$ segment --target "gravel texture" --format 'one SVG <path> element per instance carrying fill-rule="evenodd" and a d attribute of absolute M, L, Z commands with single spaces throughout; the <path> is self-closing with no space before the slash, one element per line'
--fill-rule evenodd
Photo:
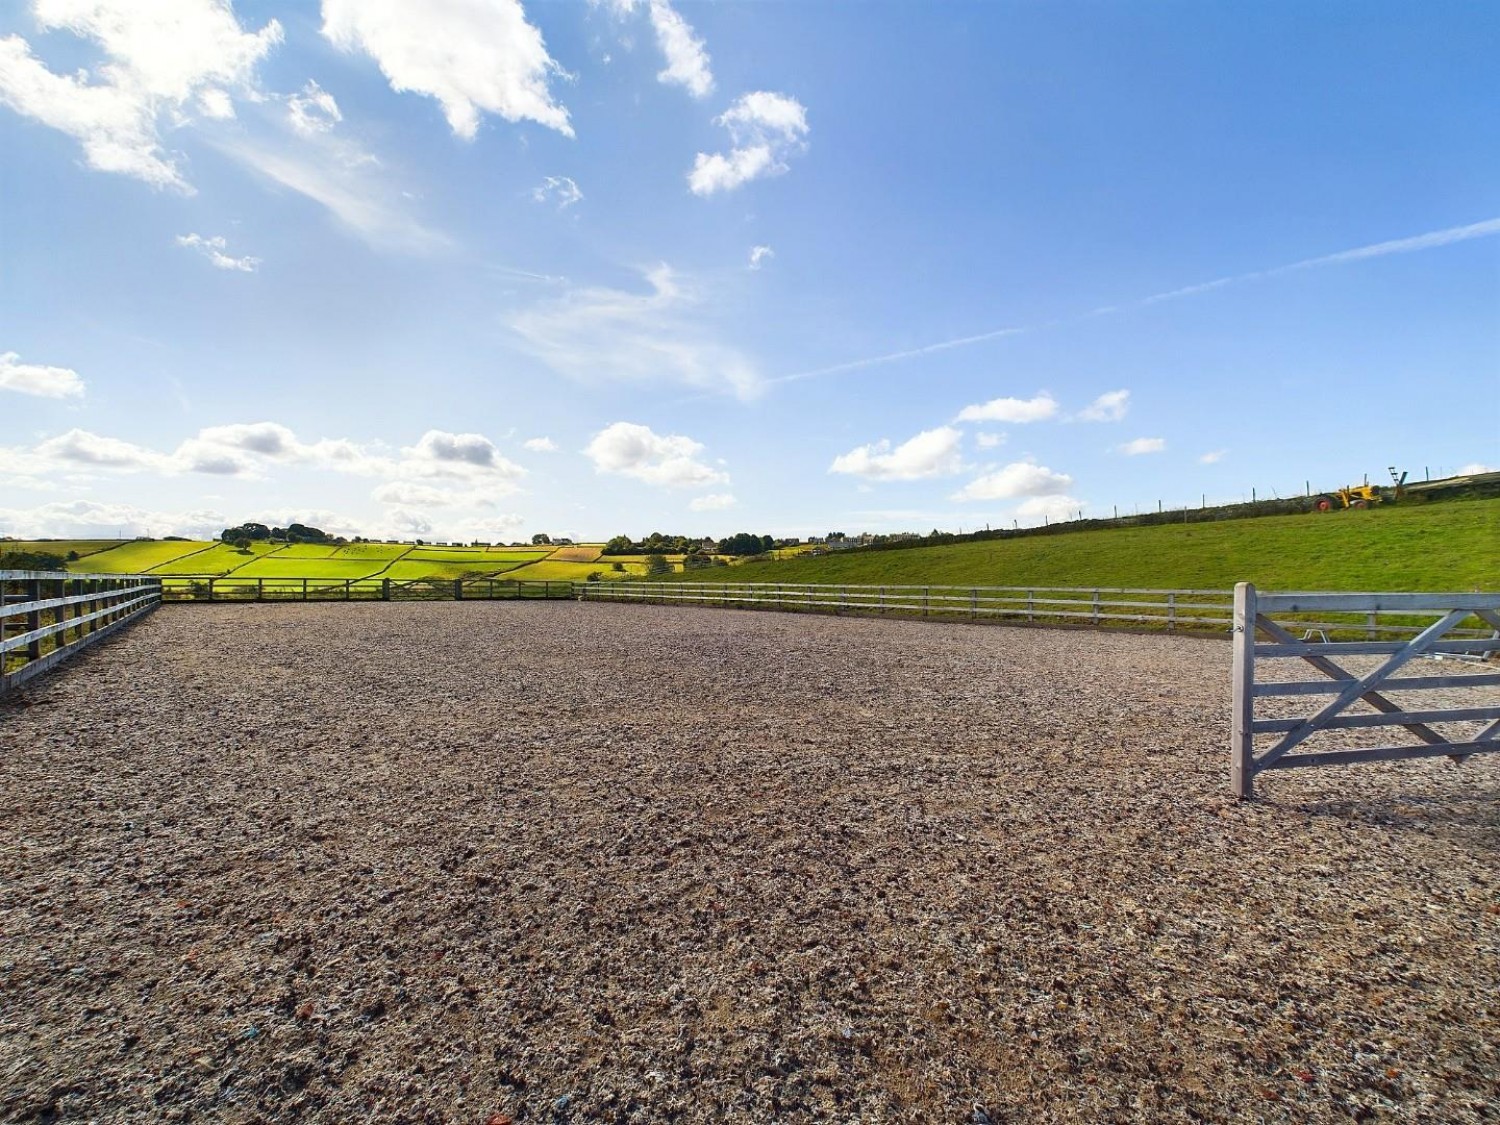
<path fill-rule="evenodd" d="M 1263 799 L 1242 806 L 1227 798 L 1228 645 L 1221 641 L 677 608 L 559 603 L 171 606 L 0 706 L 0 1121 L 428 1122 L 753 1122 L 1500 1121 L 1500 757 L 1289 772 L 1262 779 Z"/>

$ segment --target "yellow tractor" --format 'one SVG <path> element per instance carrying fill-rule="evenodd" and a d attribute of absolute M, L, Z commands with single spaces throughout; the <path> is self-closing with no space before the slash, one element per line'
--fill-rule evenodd
<path fill-rule="evenodd" d="M 1400 497 L 1403 493 L 1407 472 L 1398 473 L 1392 466 L 1390 472 L 1394 485 L 1390 490 L 1369 483 L 1367 477 L 1362 485 L 1352 485 L 1327 494 L 1318 495 L 1313 501 L 1313 511 L 1325 512 L 1343 509 L 1364 509 Z"/>

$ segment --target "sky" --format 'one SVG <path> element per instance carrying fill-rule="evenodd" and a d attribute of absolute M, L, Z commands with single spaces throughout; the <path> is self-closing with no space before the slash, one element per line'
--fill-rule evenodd
<path fill-rule="evenodd" d="M 25 536 L 207 535 L 245 520 L 310 523 L 340 535 L 492 542 L 555 536 L 970 530 L 1326 489 L 1399 469 L 1433 477 L 1500 463 L 1500 5 L 1442 2 L 1186 3 L 533 0 L 0 0 L 0 535 Z"/>

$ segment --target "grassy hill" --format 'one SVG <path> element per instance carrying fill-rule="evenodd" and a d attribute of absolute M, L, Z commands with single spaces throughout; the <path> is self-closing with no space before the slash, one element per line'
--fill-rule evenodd
<path fill-rule="evenodd" d="M 509 578 L 583 581 L 595 571 L 620 577 L 644 575 L 644 563 L 638 559 L 625 561 L 625 573 L 613 572 L 609 560 L 599 560 L 600 544 L 559 547 L 463 547 L 370 543 L 348 544 L 292 544 L 255 542 L 241 549 L 213 541 L 161 540 L 43 540 L 2 542 L 0 549 L 64 555 L 71 551 L 81 556 L 67 565 L 72 572 L 102 574 L 143 573 L 176 579 L 227 578 L 301 578 L 341 582 L 347 579 L 389 578 L 399 580 L 502 576 Z"/>
<path fill-rule="evenodd" d="M 1266 589 L 1500 591 L 1500 499 L 1388 507 L 1317 515 L 1304 514 L 1212 523 L 1095 530 L 896 550 L 853 550 L 734 568 L 695 571 L 676 577 L 693 581 L 790 582 L 866 584 L 923 584 L 1225 589 L 1242 580 Z"/>

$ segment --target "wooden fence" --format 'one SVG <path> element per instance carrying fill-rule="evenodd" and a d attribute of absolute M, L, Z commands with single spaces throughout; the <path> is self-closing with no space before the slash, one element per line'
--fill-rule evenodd
<path fill-rule="evenodd" d="M 161 581 L 149 576 L 77 574 L 56 572 L 0 571 L 0 695 L 54 666 L 84 648 L 120 630 L 155 609 L 161 602 Z"/>
<path fill-rule="evenodd" d="M 625 601 L 843 614 L 887 615 L 965 620 L 1004 620 L 1011 623 L 1071 624 L 1094 627 L 1125 626 L 1225 632 L 1229 625 L 1230 602 L 1226 591 L 928 585 L 868 585 L 603 581 L 578 584 L 581 599 L 597 601 Z"/>
<path fill-rule="evenodd" d="M 1251 797 L 1255 775 L 1267 770 L 1442 756 L 1459 761 L 1474 753 L 1500 751 L 1500 677 L 1488 660 L 1500 650 L 1500 594 L 1348 593 L 1260 594 L 1251 583 L 1240 583 L 1234 592 L 1231 784 L 1237 797 Z M 1397 745 L 1351 746 L 1345 743 L 1322 751 L 1305 746 L 1310 739 L 1333 732 L 1393 726 L 1401 727 L 1416 741 Z M 1280 661 L 1301 659 L 1321 673 L 1321 680 L 1259 678 L 1258 661 Z M 1332 696 L 1305 714 L 1257 717 L 1258 700 L 1294 700 L 1311 696 Z M 1328 623 L 1364 617 L 1366 625 L 1350 629 L 1357 639 L 1331 638 Z M 1446 663 L 1440 674 L 1408 674 L 1416 660 Z M 1392 701 L 1395 693 L 1434 701 L 1430 706 Z M 1381 633 L 1380 640 L 1359 633 Z"/>
<path fill-rule="evenodd" d="M 163 600 L 170 602 L 304 602 L 462 600 L 563 599 L 574 597 L 574 584 L 568 581 L 509 580 L 488 578 L 398 580 L 377 578 L 359 579 L 335 579 L 308 577 L 266 578 L 166 578 L 161 579 Z"/>

